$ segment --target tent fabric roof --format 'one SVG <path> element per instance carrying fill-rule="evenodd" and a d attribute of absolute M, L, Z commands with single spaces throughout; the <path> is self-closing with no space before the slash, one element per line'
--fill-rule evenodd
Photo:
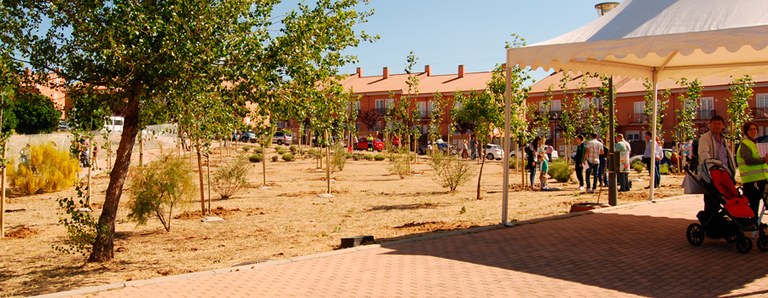
<path fill-rule="evenodd" d="M 690 78 L 712 76 L 740 76 L 744 74 L 768 73 L 768 0 L 754 0 L 724 1 L 720 0 L 627 0 L 607 14 L 582 27 L 553 39 L 526 47 L 507 49 L 507 63 L 553 70 L 572 69 L 587 72 L 603 73 L 640 78 L 651 78 L 655 67 L 660 79 L 668 78 L 675 79 L 685 76 Z"/>
<path fill-rule="evenodd" d="M 481 91 L 486 89 L 486 85 L 492 76 L 492 72 L 466 72 L 462 78 L 455 74 L 445 75 L 427 75 L 423 73 L 418 74 L 419 79 L 419 94 L 423 94 L 431 95 L 437 92 L 442 93 L 452 93 L 458 91 Z M 370 76 L 358 77 L 355 73 L 346 77 L 342 82 L 345 89 L 350 90 L 358 94 L 363 93 L 384 93 L 393 92 L 397 94 L 403 94 L 408 92 L 408 86 L 406 82 L 408 78 L 408 74 L 390 74 L 385 80 L 382 75 L 376 76 Z"/>

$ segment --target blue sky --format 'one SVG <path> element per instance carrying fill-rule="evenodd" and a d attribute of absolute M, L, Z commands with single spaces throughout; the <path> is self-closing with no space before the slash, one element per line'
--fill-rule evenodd
<path fill-rule="evenodd" d="M 381 39 L 372 44 L 364 44 L 347 52 L 359 56 L 359 63 L 344 67 L 341 73 L 354 73 L 356 67 L 362 67 L 365 76 L 380 74 L 383 67 L 388 66 L 391 73 L 403 73 L 407 54 L 413 49 L 419 60 L 416 69 L 423 70 L 424 64 L 429 64 L 434 74 L 456 73 L 458 64 L 463 64 L 467 72 L 489 70 L 498 63 L 504 63 L 504 46 L 506 41 L 511 41 L 511 34 L 515 33 L 525 38 L 529 44 L 546 40 L 575 29 L 597 18 L 594 4 L 601 2 L 597 0 L 563 0 L 541 1 L 499 0 L 372 0 L 369 6 L 375 9 L 374 15 L 359 28 L 371 34 L 379 34 Z M 533 77 L 540 78 L 546 74 L 538 70 Z"/>

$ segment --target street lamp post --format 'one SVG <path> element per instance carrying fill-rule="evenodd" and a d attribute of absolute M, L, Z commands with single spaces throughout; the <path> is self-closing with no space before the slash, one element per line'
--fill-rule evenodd
<path fill-rule="evenodd" d="M 621 3 L 617 2 L 603 2 L 595 5 L 595 9 L 597 10 L 598 16 L 602 16 L 609 12 L 611 10 L 618 6 Z"/>
<path fill-rule="evenodd" d="M 618 163 L 619 159 L 615 152 L 615 100 L 614 91 L 613 76 L 610 76 L 609 81 L 608 99 L 609 115 L 609 127 L 608 131 L 609 151 L 608 155 L 610 159 L 608 176 L 609 188 L 608 197 L 609 205 L 616 206 L 618 194 L 617 189 L 617 181 Z M 617 2 L 603 2 L 595 5 L 598 15 L 601 17 L 620 4 Z"/>

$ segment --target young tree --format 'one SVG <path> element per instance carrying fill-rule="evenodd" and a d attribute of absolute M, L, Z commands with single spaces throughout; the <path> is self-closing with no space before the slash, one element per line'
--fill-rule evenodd
<path fill-rule="evenodd" d="M 699 107 L 699 100 L 701 97 L 703 89 L 699 80 L 688 81 L 685 77 L 676 82 L 679 85 L 687 89 L 686 92 L 679 95 L 678 100 L 680 107 L 675 113 L 676 120 L 675 133 L 675 140 L 678 144 L 681 142 L 686 142 L 694 139 L 696 133 L 694 120 L 696 119 L 696 113 Z"/>
<path fill-rule="evenodd" d="M 731 125 L 731 127 L 727 132 L 726 136 L 729 140 L 731 144 L 731 150 L 734 151 L 734 144 L 742 139 L 741 128 L 745 123 L 752 120 L 752 116 L 748 102 L 753 96 L 753 91 L 752 87 L 754 83 L 752 79 L 748 74 L 740 78 L 734 79 L 729 87 L 729 91 L 732 95 L 727 100 L 727 111 Z"/>
<path fill-rule="evenodd" d="M 657 118 L 655 119 L 657 128 L 656 135 L 663 140 L 663 120 L 665 117 L 667 108 L 671 94 L 670 89 L 665 89 L 658 95 Z M 646 90 L 644 98 L 645 100 L 644 113 L 648 121 L 647 131 L 651 131 L 653 126 L 653 119 L 652 119 L 654 103 L 654 91 L 652 83 L 647 78 L 643 84 Z"/>
<path fill-rule="evenodd" d="M 162 6 L 150 1 L 74 1 L 52 0 L 36 8 L 46 15 L 51 24 L 48 29 L 35 28 L 43 32 L 33 46 L 30 62 L 38 70 L 54 71 L 69 82 L 78 82 L 95 89 L 102 88 L 108 90 L 114 99 L 110 104 L 126 118 L 99 223 L 99 229 L 89 261 L 108 261 L 114 257 L 113 248 L 116 214 L 130 162 L 130 158 L 139 128 L 139 114 L 144 107 L 166 99 L 165 95 L 181 89 L 189 81 L 206 86 L 222 86 L 226 81 L 231 88 L 254 100 L 274 98 L 266 95 L 281 89 L 279 82 L 290 79 L 317 84 L 316 76 L 332 76 L 337 66 L 353 61 L 353 57 L 340 54 L 344 49 L 356 46 L 362 37 L 351 28 L 369 14 L 355 12 L 356 0 L 320 0 L 313 7 L 303 4 L 285 16 L 280 32 L 269 32 L 275 0 L 210 2 L 193 0 L 164 2 Z"/>
<path fill-rule="evenodd" d="M 441 93 L 437 92 L 433 94 L 432 107 L 430 111 L 430 120 L 428 142 L 433 144 L 436 143 L 437 139 L 441 137 L 442 129 L 441 125 L 444 117 L 445 111 L 448 105 L 448 100 L 443 97 Z"/>
<path fill-rule="evenodd" d="M 565 140 L 565 156 L 570 158 L 570 145 L 572 140 L 581 132 L 581 128 L 583 121 L 583 115 L 581 112 L 581 98 L 583 97 L 583 93 L 579 91 L 570 92 L 569 87 L 570 89 L 569 83 L 573 80 L 569 72 L 564 71 L 560 80 L 560 88 L 563 98 L 561 103 L 562 111 L 559 124 L 561 132 Z"/>

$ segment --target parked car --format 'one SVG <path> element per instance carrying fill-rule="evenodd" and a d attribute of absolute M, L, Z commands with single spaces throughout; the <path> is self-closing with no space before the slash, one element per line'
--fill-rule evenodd
<path fill-rule="evenodd" d="M 60 120 L 57 129 L 59 131 L 68 131 L 69 129 L 68 123 L 64 120 Z"/>
<path fill-rule="evenodd" d="M 368 150 L 368 142 L 366 138 L 360 137 L 357 142 L 356 145 L 356 149 L 359 150 Z M 373 144 L 373 150 L 381 152 L 384 148 L 384 144 L 381 140 L 381 139 L 376 138 L 378 139 L 374 139 Z"/>
<path fill-rule="evenodd" d="M 487 144 L 483 147 L 485 151 L 485 158 L 488 159 L 501 160 L 504 154 L 504 152 L 500 145 L 494 144 Z"/>
<path fill-rule="evenodd" d="M 279 145 L 284 145 L 282 144 L 288 145 L 292 144 L 292 135 L 290 132 L 282 131 L 277 131 L 272 138 L 272 143 L 275 143 Z"/>
<path fill-rule="evenodd" d="M 251 131 L 241 132 L 239 141 L 242 142 L 256 143 L 258 140 L 256 136 L 255 132 Z"/>

